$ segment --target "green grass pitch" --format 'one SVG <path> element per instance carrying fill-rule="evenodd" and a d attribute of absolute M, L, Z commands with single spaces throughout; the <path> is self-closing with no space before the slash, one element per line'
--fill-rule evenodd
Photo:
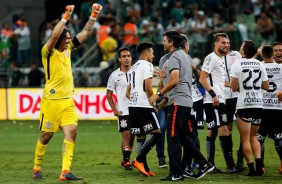
<path fill-rule="evenodd" d="M 62 158 L 61 153 L 63 137 L 62 132 L 56 133 L 48 145 L 43 164 L 43 173 L 46 178 L 39 181 L 35 181 L 31 178 L 35 145 L 39 135 L 38 125 L 38 121 L 0 121 L 0 183 L 7 184 L 42 184 L 72 183 L 83 184 L 117 184 L 121 183 L 125 184 L 134 183 L 163 183 L 158 180 L 168 175 L 168 168 L 158 168 L 155 148 L 148 154 L 148 163 L 151 170 L 158 176 L 154 177 L 145 177 L 135 169 L 131 171 L 125 171 L 120 168 L 120 162 L 122 158 L 120 149 L 121 136 L 117 129 L 117 121 L 80 121 L 78 127 L 78 133 L 75 146 L 72 170 L 75 174 L 84 178 L 82 181 L 59 181 L 59 176 L 61 169 L 61 164 Z M 214 183 L 227 184 L 240 183 L 244 184 L 263 183 L 282 183 L 282 177 L 279 173 L 280 162 L 271 139 L 267 139 L 265 145 L 266 151 L 265 156 L 266 174 L 261 177 L 246 177 L 245 175 L 248 171 L 235 174 L 209 174 L 200 180 L 186 179 L 182 183 L 209 184 Z M 217 138 L 216 145 L 216 166 L 220 169 L 225 169 L 225 164 Z M 234 127 L 233 140 L 234 144 L 233 148 L 234 156 L 236 160 L 236 150 L 239 144 L 238 142 L 239 138 L 237 127 Z M 205 154 L 205 144 L 206 130 L 199 130 L 199 135 L 201 142 L 201 151 Z M 134 149 L 131 160 L 135 158 L 136 154 Z"/>

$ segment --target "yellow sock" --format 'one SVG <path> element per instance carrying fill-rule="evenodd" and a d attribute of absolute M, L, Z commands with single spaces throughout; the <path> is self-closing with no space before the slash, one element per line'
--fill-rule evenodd
<path fill-rule="evenodd" d="M 66 140 L 64 140 L 62 152 L 63 156 L 62 171 L 66 170 L 70 171 L 70 169 L 72 161 L 74 147 L 74 143 Z"/>
<path fill-rule="evenodd" d="M 46 146 L 48 145 L 45 145 L 41 144 L 39 140 L 38 139 L 36 146 L 35 152 L 34 163 L 34 169 L 38 169 L 42 170 L 41 169 L 43 158 L 45 154 Z"/>

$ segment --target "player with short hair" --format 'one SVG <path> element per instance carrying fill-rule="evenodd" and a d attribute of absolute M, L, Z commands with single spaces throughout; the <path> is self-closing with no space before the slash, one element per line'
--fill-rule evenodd
<path fill-rule="evenodd" d="M 151 105 L 148 100 L 153 94 L 152 84 L 153 70 L 154 70 L 152 62 L 154 57 L 153 43 L 149 42 L 142 42 L 137 45 L 136 49 L 139 55 L 139 59 L 131 68 L 129 72 L 129 83 L 126 94 L 130 101 L 128 105 L 131 125 L 131 134 L 136 135 L 138 141 L 142 142 L 144 139 L 144 143 L 141 148 L 141 149 L 136 158 L 132 163 L 133 166 L 140 171 L 143 175 L 148 176 L 155 176 L 155 174 L 148 168 L 146 156 L 153 147 L 159 140 L 161 136 L 160 126 L 155 112 L 155 104 Z M 145 141 L 146 134 L 151 134 L 151 137 Z"/>
<path fill-rule="evenodd" d="M 225 65 L 223 60 L 223 56 L 227 54 L 229 50 L 228 43 L 229 41 L 227 33 L 215 33 L 214 36 L 214 51 L 207 56 L 204 61 L 201 72 L 199 81 L 205 89 L 207 93 L 204 98 L 204 108 L 206 115 L 206 124 L 208 129 L 208 133 L 206 141 L 206 148 L 208 161 L 214 165 L 215 149 L 215 141 L 218 133 L 220 142 L 221 149 L 227 166 L 227 171 L 232 171 L 236 168 L 231 154 L 232 150 L 232 141 L 229 135 L 229 130 L 227 124 L 227 116 L 226 112 L 224 92 L 225 80 L 226 71 L 225 70 Z M 216 168 L 214 172 L 219 172 Z"/>
<path fill-rule="evenodd" d="M 168 99 L 167 107 L 167 138 L 170 170 L 168 176 L 160 180 L 163 181 L 175 181 L 184 179 L 181 159 L 182 151 L 182 146 L 191 151 L 195 159 L 200 164 L 200 172 L 194 177 L 198 179 L 202 178 L 205 174 L 210 172 L 213 170 L 214 166 L 207 162 L 197 147 L 190 131 L 191 125 L 189 121 L 191 114 L 192 103 L 193 104 L 191 91 L 192 77 L 192 72 L 191 61 L 181 47 L 181 35 L 176 31 L 168 31 L 163 34 L 163 39 L 164 51 L 169 52 L 169 57 L 164 65 L 165 73 L 164 85 L 157 94 L 153 95 L 149 100 L 151 104 L 154 104 L 158 99 L 164 95 L 167 95 Z"/>
<path fill-rule="evenodd" d="M 77 124 L 77 117 L 76 108 L 72 97 L 74 90 L 73 78 L 71 64 L 71 52 L 87 39 L 91 34 L 94 23 L 102 8 L 101 4 L 94 3 L 92 6 L 92 13 L 88 21 L 82 31 L 78 33 L 72 40 L 69 30 L 65 28 L 67 22 L 71 16 L 74 9 L 73 5 L 66 6 L 64 17 L 58 22 L 46 44 L 42 48 L 41 52 L 46 81 L 41 102 L 40 119 L 39 129 L 42 131 L 36 145 L 32 178 L 37 179 L 43 179 L 42 170 L 42 161 L 45 154 L 47 144 L 52 138 L 54 133 L 62 129 L 64 133 L 63 151 L 62 170 L 59 180 L 81 180 L 82 178 L 74 175 L 70 170 L 73 156 L 74 144 L 77 132 L 76 130 Z"/>
<path fill-rule="evenodd" d="M 265 68 L 261 62 L 252 57 L 257 53 L 257 49 L 253 41 L 247 40 L 249 41 L 244 41 L 240 49 L 240 52 L 242 56 L 242 59 L 238 60 L 232 65 L 231 70 L 231 86 L 233 91 L 239 91 L 236 109 L 238 127 L 242 143 L 242 147 L 245 159 L 249 168 L 249 172 L 246 176 L 259 176 L 263 175 L 263 167 L 261 157 L 261 151 L 260 144 L 256 136 L 260 123 L 261 123 L 263 102 L 263 89 L 267 90 L 269 85 L 268 80 L 267 74 Z M 256 164 L 256 169 L 254 168 L 254 164 L 252 158 L 252 152 L 255 158 Z"/>
<path fill-rule="evenodd" d="M 132 152 L 133 144 L 134 140 L 134 136 L 130 134 L 130 121 L 128 107 L 129 100 L 126 96 L 126 92 L 128 81 L 128 71 L 130 70 L 131 66 L 132 59 L 131 52 L 129 48 L 124 47 L 119 49 L 117 53 L 118 57 L 118 61 L 120 62 L 120 67 L 114 71 L 113 71 L 108 80 L 107 87 L 107 99 L 113 111 L 114 115 L 118 117 L 118 129 L 120 133 L 121 131 L 122 137 L 122 144 L 121 142 L 122 148 L 123 159 L 120 165 L 126 170 L 132 170 L 130 162 L 130 156 Z M 117 96 L 117 102 L 115 106 L 114 101 L 113 94 L 114 90 Z"/>
<path fill-rule="evenodd" d="M 282 108 L 282 103 L 276 95 L 276 92 L 282 90 L 282 65 L 274 62 L 273 53 L 273 47 L 267 45 L 262 48 L 262 57 L 269 81 L 269 89 L 263 91 L 263 112 L 262 119 L 257 135 L 259 141 L 261 145 L 261 153 L 262 163 L 264 163 L 264 141 L 267 136 L 274 140 L 274 145 L 280 159 L 280 174 L 282 174 L 282 124 L 280 123 L 281 119 L 280 116 Z"/>
<path fill-rule="evenodd" d="M 282 62 L 282 43 L 280 42 L 275 42 L 272 47 L 273 47 L 273 53 L 274 51 L 273 56 L 276 63 L 281 64 Z"/>

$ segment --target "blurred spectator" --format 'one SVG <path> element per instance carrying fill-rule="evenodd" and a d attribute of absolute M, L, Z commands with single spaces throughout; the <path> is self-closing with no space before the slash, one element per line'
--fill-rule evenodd
<path fill-rule="evenodd" d="M 81 4 L 80 11 L 80 21 L 81 19 L 79 26 L 79 28 L 81 31 L 88 20 L 90 15 L 92 11 L 92 7 L 93 3 L 97 2 L 94 0 L 87 0 L 87 1 Z"/>
<path fill-rule="evenodd" d="M 170 12 L 170 16 L 175 19 L 177 23 L 181 23 L 182 22 L 185 11 L 182 5 L 182 1 L 180 0 L 176 0 L 175 2 L 175 6 L 173 8 Z"/>
<path fill-rule="evenodd" d="M 10 24 L 8 22 L 4 22 L 2 26 L 1 32 L 1 36 L 3 37 L 10 38 L 13 36 L 13 29 L 10 28 Z"/>
<path fill-rule="evenodd" d="M 274 23 L 270 16 L 265 12 L 261 12 L 261 13 L 258 19 L 257 18 L 256 27 L 256 31 L 260 34 L 261 38 L 260 42 L 265 44 L 270 45 L 275 41 L 276 37 L 275 32 L 275 28 Z"/>
<path fill-rule="evenodd" d="M 101 71 L 100 71 L 99 75 L 100 81 L 100 85 L 98 86 L 105 87 L 107 86 L 107 82 L 109 77 L 111 74 L 112 70 L 109 66 L 109 63 L 106 61 L 101 61 L 100 64 Z"/>
<path fill-rule="evenodd" d="M 174 30 L 179 32 L 183 29 L 182 28 L 180 23 L 176 22 L 175 18 L 171 17 L 170 16 L 169 23 L 166 29 L 169 30 Z"/>
<path fill-rule="evenodd" d="M 139 38 L 138 37 L 139 42 L 152 42 L 152 36 L 150 28 L 150 24 L 149 20 L 144 19 L 142 22 L 140 27 L 138 31 L 138 36 Z"/>
<path fill-rule="evenodd" d="M 123 40 L 124 44 L 125 45 L 130 48 L 132 55 L 133 61 L 138 58 L 135 48 L 138 42 L 138 30 L 137 26 L 135 22 L 136 22 L 136 18 L 133 16 L 126 18 L 126 23 L 123 28 L 123 32 L 124 38 Z"/>
<path fill-rule="evenodd" d="M 118 43 L 116 39 L 112 36 L 112 33 L 109 33 L 109 35 L 102 43 L 100 47 L 103 55 L 102 57 L 104 61 L 108 61 L 112 59 L 114 59 L 115 54 L 116 50 L 118 47 Z"/>
<path fill-rule="evenodd" d="M 111 29 L 109 25 L 108 24 L 108 18 L 104 17 L 101 16 L 99 19 L 100 27 L 97 29 L 96 30 L 97 42 L 100 47 L 101 47 L 102 42 L 109 37 L 109 33 L 111 32 Z"/>
<path fill-rule="evenodd" d="M 14 61 L 10 63 L 11 74 L 10 77 L 10 86 L 13 87 L 20 87 L 22 85 L 23 79 L 23 75 L 19 68 L 18 69 L 18 65 L 16 61 L 15 63 Z"/>
<path fill-rule="evenodd" d="M 18 21 L 18 23 L 19 27 L 15 30 L 13 35 L 14 35 L 17 40 L 17 45 L 18 43 L 17 50 L 18 51 L 17 54 L 18 62 L 21 66 L 29 64 L 30 54 L 31 44 L 30 35 L 30 31 L 28 26 L 25 26 L 25 23 L 22 21 Z"/>
<path fill-rule="evenodd" d="M 115 18 L 109 18 L 108 21 L 109 21 L 109 25 L 111 29 L 111 31 L 112 37 L 116 39 L 118 43 L 118 47 L 120 47 L 121 46 L 123 41 L 122 34 L 121 34 L 123 30 L 122 29 L 122 28 L 117 22 Z"/>
<path fill-rule="evenodd" d="M 194 55 L 192 56 L 200 58 L 200 60 L 204 61 L 205 54 L 203 53 L 207 53 L 208 34 L 209 29 L 208 26 L 207 19 L 206 19 L 204 11 L 201 10 L 197 12 L 197 15 L 192 23 L 192 26 L 194 41 L 193 43 Z"/>
<path fill-rule="evenodd" d="M 43 72 L 39 69 L 37 63 L 34 63 L 34 61 L 31 65 L 31 70 L 28 74 L 28 86 L 33 87 L 41 87 L 44 77 L 44 76 Z"/>
<path fill-rule="evenodd" d="M 275 41 L 280 42 L 282 42 L 282 16 L 280 12 L 276 12 L 274 15 L 274 23 L 276 31 L 276 37 Z"/>

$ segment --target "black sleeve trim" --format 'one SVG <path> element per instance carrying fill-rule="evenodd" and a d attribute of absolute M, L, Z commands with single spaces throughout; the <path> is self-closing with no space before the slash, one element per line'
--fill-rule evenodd
<path fill-rule="evenodd" d="M 179 70 L 179 68 L 174 68 L 170 70 L 169 73 L 170 73 L 174 70 Z"/>
<path fill-rule="evenodd" d="M 74 47 L 76 48 L 81 44 L 77 38 L 76 35 L 72 40 Z"/>

